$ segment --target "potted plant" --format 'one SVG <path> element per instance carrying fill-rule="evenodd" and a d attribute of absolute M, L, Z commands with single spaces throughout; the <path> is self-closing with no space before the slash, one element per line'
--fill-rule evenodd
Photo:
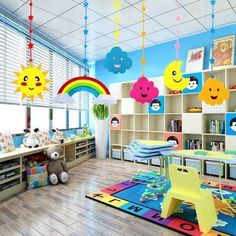
<path fill-rule="evenodd" d="M 103 104 L 94 104 L 92 110 L 94 115 L 95 121 L 95 129 L 96 149 L 96 157 L 100 159 L 105 159 L 106 157 L 106 152 L 108 136 L 108 122 L 109 112 L 109 108 L 107 105 Z"/>

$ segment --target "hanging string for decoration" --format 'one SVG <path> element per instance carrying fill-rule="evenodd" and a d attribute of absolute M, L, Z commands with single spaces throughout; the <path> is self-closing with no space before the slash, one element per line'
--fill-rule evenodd
<path fill-rule="evenodd" d="M 159 94 L 159 90 L 154 85 L 153 81 L 149 81 L 145 76 L 145 70 L 144 72 L 146 62 L 145 53 L 145 38 L 146 34 L 145 29 L 145 12 L 146 10 L 145 1 L 143 0 L 142 3 L 141 9 L 142 13 L 142 26 L 141 37 L 142 41 L 141 46 L 142 54 L 140 62 L 141 64 L 141 76 L 133 85 L 130 91 L 130 97 L 134 98 L 137 102 L 144 103 L 151 103 L 153 99 L 157 98 Z"/>
<path fill-rule="evenodd" d="M 87 54 L 87 46 L 88 48 L 87 41 L 87 36 L 89 31 L 88 30 L 87 21 L 88 23 L 88 4 L 87 0 L 84 0 L 84 14 L 85 12 L 84 17 L 84 28 L 83 32 L 84 36 L 84 57 L 83 61 L 84 65 L 84 76 L 87 76 L 87 67 L 88 63 Z"/>
<path fill-rule="evenodd" d="M 17 90 L 16 88 L 15 92 L 21 92 L 22 94 L 21 98 L 22 100 L 26 98 L 26 97 L 30 97 L 31 101 L 32 102 L 33 102 L 36 95 L 42 99 L 43 99 L 42 92 L 44 91 L 48 91 L 49 89 L 45 85 L 51 81 L 45 77 L 48 72 L 49 71 L 42 71 L 41 68 L 41 64 L 36 67 L 33 66 L 33 46 L 34 48 L 33 39 L 33 18 L 34 20 L 33 11 L 33 4 L 32 0 L 30 0 L 29 3 L 29 14 L 28 18 L 29 22 L 29 41 L 28 45 L 29 53 L 29 65 L 30 66 L 26 67 L 23 65 L 21 65 L 21 72 L 15 72 L 17 79 L 11 82 L 17 85 Z"/>
<path fill-rule="evenodd" d="M 215 34 L 214 22 L 215 16 L 214 11 L 215 13 L 214 9 L 216 1 L 217 0 L 212 0 L 210 1 L 211 5 L 211 31 L 210 29 L 211 35 L 211 58 L 209 59 L 211 72 L 211 78 L 214 78 L 214 63 L 215 61 L 213 56 L 214 44 L 214 32 Z"/>
<path fill-rule="evenodd" d="M 175 91 L 175 93 L 178 93 L 186 88 L 189 84 L 190 79 L 188 78 L 183 78 L 181 70 L 181 67 L 183 63 L 184 62 L 179 59 L 180 46 L 181 48 L 180 41 L 180 32 L 179 27 L 181 19 L 180 12 L 180 3 L 176 0 L 177 8 L 177 13 L 175 17 L 176 23 L 176 42 L 174 46 L 175 46 L 176 57 L 174 61 L 170 62 L 165 69 L 164 74 L 164 79 L 165 85 L 172 91 L 170 92 Z"/>
<path fill-rule="evenodd" d="M 177 25 L 176 32 L 177 37 L 175 46 L 176 52 L 176 60 L 179 60 L 179 56 L 180 44 L 179 42 L 180 38 L 180 33 L 179 26 L 181 18 L 180 15 L 180 5 L 178 1 L 176 1 L 177 5 L 177 10 L 176 21 Z"/>
<path fill-rule="evenodd" d="M 214 49 L 214 36 L 215 30 L 214 26 L 215 14 L 215 8 L 216 0 L 210 0 L 211 8 L 211 27 L 210 31 L 211 35 L 211 58 L 209 59 L 210 69 L 211 70 L 210 74 L 210 78 L 208 78 L 206 82 L 203 86 L 202 90 L 199 94 L 199 99 L 203 101 L 207 104 L 213 106 L 217 105 L 221 105 L 223 102 L 229 98 L 229 92 L 227 88 L 226 89 L 224 83 L 216 78 L 215 79 L 214 69 L 214 65 L 215 61 L 213 53 Z"/>
<path fill-rule="evenodd" d="M 106 54 L 104 61 L 104 67 L 108 69 L 111 72 L 115 74 L 121 73 L 125 73 L 126 70 L 131 68 L 132 64 L 132 60 L 128 57 L 128 53 L 127 52 L 122 50 L 118 45 L 119 44 L 120 30 L 119 31 L 120 24 L 119 26 L 120 17 L 119 13 L 121 4 L 120 0 L 115 0 L 114 2 L 115 14 L 114 18 L 115 26 L 114 34 L 115 46 L 111 49 L 109 53 Z"/>
<path fill-rule="evenodd" d="M 120 34 L 119 27 L 120 16 L 119 12 L 121 4 L 119 0 L 115 0 L 114 2 L 115 12 L 114 16 L 115 26 L 115 30 L 113 34 L 114 34 L 115 40 L 115 45 L 118 45 L 119 43 L 119 38 Z"/>
<path fill-rule="evenodd" d="M 145 14 L 146 8 L 144 0 L 142 2 L 141 12 L 142 10 L 142 29 L 141 33 L 142 43 L 141 49 L 142 47 L 142 56 L 141 61 L 142 73 L 141 73 L 143 77 L 144 75 L 144 70 L 146 62 L 145 53 L 145 38 L 146 34 L 145 29 Z"/>
<path fill-rule="evenodd" d="M 32 0 L 30 0 L 29 4 L 30 8 L 30 13 L 28 17 L 29 21 L 29 42 L 28 46 L 29 50 L 29 63 L 32 63 L 33 61 L 32 57 L 33 47 L 34 45 L 32 40 L 33 30 L 32 24 L 34 16 L 33 15 L 33 4 Z"/>

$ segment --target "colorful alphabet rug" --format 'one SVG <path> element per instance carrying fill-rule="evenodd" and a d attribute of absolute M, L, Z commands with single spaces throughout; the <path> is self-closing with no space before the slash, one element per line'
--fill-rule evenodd
<path fill-rule="evenodd" d="M 192 235 L 196 236 L 201 235 L 221 236 L 230 235 L 236 235 L 236 217 L 234 213 L 236 209 L 236 186 L 222 185 L 222 189 L 223 197 L 229 201 L 232 208 L 229 207 L 220 200 L 220 195 L 218 185 L 216 182 L 202 182 L 202 188 L 206 188 L 211 190 L 213 194 L 217 212 L 218 214 L 218 221 L 211 231 L 207 234 L 201 234 L 196 218 L 196 214 L 193 205 L 187 203 L 183 203 L 178 213 L 175 214 L 167 219 L 160 218 L 163 197 L 160 197 L 156 200 L 148 200 L 144 202 L 140 202 L 140 198 L 146 187 L 144 184 L 136 183 L 129 180 L 118 184 L 108 187 L 96 192 L 87 195 L 86 197 L 118 209 L 124 212 L 134 215 L 162 226 L 186 235 Z"/>

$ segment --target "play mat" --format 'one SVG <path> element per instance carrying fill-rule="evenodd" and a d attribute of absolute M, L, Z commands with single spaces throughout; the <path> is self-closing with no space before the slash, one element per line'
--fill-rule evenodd
<path fill-rule="evenodd" d="M 220 201 L 220 196 L 217 182 L 202 182 L 202 188 L 207 188 L 211 190 L 213 194 L 218 216 L 218 221 L 211 231 L 207 234 L 202 234 L 199 230 L 196 218 L 195 210 L 193 210 L 193 206 L 187 203 L 182 204 L 180 211 L 167 219 L 160 218 L 163 197 L 160 197 L 156 200 L 149 200 L 144 202 L 140 202 L 140 198 L 146 187 L 144 184 L 133 182 L 130 180 L 108 187 L 96 192 L 88 194 L 86 197 L 128 213 L 162 226 L 186 235 L 192 235 L 196 236 L 201 235 L 214 235 L 218 236 L 231 235 L 236 235 L 236 218 L 233 211 Z M 236 186 L 222 185 L 222 191 L 225 199 L 231 199 L 233 203 L 232 205 L 236 210 Z"/>

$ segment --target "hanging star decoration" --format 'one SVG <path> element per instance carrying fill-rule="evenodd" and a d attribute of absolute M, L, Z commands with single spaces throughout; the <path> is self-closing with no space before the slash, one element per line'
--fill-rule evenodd
<path fill-rule="evenodd" d="M 133 85 L 130 91 L 130 97 L 135 99 L 137 102 L 144 103 L 150 103 L 155 97 L 156 99 L 159 94 L 159 90 L 154 85 L 153 81 L 149 81 L 148 78 L 145 77 L 144 72 L 146 62 L 145 53 L 145 38 L 146 34 L 145 29 L 145 14 L 146 8 L 144 0 L 143 0 L 141 9 L 142 13 L 142 30 L 140 34 L 142 39 L 142 46 L 141 44 L 142 51 L 142 55 L 140 60 L 142 71 L 142 75 Z"/>
<path fill-rule="evenodd" d="M 119 0 L 116 0 L 114 1 L 115 13 L 114 19 L 115 23 L 115 29 L 114 33 L 115 41 L 116 46 L 111 49 L 109 53 L 106 54 L 103 65 L 104 65 L 104 67 L 108 69 L 108 71 L 113 73 L 116 74 L 120 73 L 124 73 L 129 69 L 132 67 L 132 60 L 128 57 L 128 53 L 118 46 L 119 42 L 120 33 L 119 28 L 119 23 L 120 19 L 119 12 L 121 4 Z"/>
<path fill-rule="evenodd" d="M 225 87 L 224 83 L 217 79 L 214 74 L 214 67 L 215 60 L 212 52 L 211 57 L 209 60 L 211 69 L 211 78 L 208 78 L 206 82 L 203 86 L 202 90 L 199 94 L 199 99 L 203 101 L 207 104 L 213 106 L 217 105 L 221 105 L 223 102 L 229 98 L 229 92 L 227 88 Z M 211 50 L 213 53 L 214 45 L 214 32 L 215 34 L 214 22 L 215 14 L 214 9 L 216 2 L 216 0 L 210 0 L 211 8 L 212 9 L 211 16 L 212 25 L 210 30 L 211 36 Z"/>
<path fill-rule="evenodd" d="M 23 101 L 26 97 L 30 97 L 32 103 L 34 100 L 35 96 L 37 96 L 42 99 L 43 99 L 42 91 L 49 91 L 49 89 L 45 85 L 51 81 L 45 77 L 48 72 L 49 71 L 42 71 L 41 66 L 41 65 L 34 67 L 32 63 L 33 61 L 32 53 L 34 45 L 32 39 L 33 30 L 32 26 L 32 22 L 34 17 L 32 13 L 32 9 L 33 5 L 32 0 L 30 0 L 29 4 L 30 8 L 30 15 L 28 16 L 30 28 L 29 26 L 29 42 L 28 46 L 29 50 L 29 65 L 30 66 L 26 67 L 23 65 L 21 65 L 21 72 L 15 72 L 17 79 L 13 81 L 12 82 L 12 83 L 17 84 L 17 89 L 14 91 L 23 93 L 21 98 Z"/>
<path fill-rule="evenodd" d="M 188 78 L 183 78 L 181 70 L 181 67 L 183 63 L 183 61 L 179 60 L 179 53 L 181 46 L 179 41 L 180 39 L 180 33 L 179 26 L 181 18 L 180 15 L 179 11 L 180 9 L 180 5 L 178 1 L 176 1 L 177 5 L 177 14 L 175 18 L 177 27 L 176 30 L 176 35 L 177 35 L 175 47 L 176 53 L 176 57 L 175 61 L 170 62 L 165 69 L 164 74 L 164 80 L 165 84 L 170 90 L 175 91 L 180 91 L 186 88 L 189 84 L 190 79 Z"/>

